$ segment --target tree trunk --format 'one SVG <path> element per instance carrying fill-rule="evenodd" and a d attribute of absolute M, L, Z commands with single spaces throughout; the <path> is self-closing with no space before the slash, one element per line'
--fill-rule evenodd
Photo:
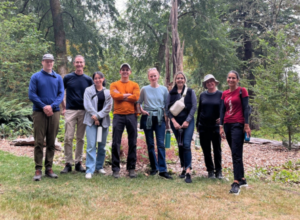
<path fill-rule="evenodd" d="M 52 15 L 54 31 L 55 45 L 56 59 L 57 67 L 57 71 L 63 78 L 68 72 L 67 66 L 66 45 L 66 40 L 63 22 L 60 1 L 58 0 L 49 0 L 50 2 L 50 6 Z"/>
<path fill-rule="evenodd" d="M 157 67 L 158 72 L 161 72 L 162 68 L 162 65 L 164 60 L 166 47 L 167 39 L 167 35 L 166 33 L 163 35 L 163 39 L 159 47 L 159 49 L 157 57 L 157 61 L 155 65 L 156 69 Z"/>

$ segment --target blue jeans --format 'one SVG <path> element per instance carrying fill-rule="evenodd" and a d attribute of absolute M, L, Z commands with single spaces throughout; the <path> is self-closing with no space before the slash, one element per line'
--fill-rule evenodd
<path fill-rule="evenodd" d="M 98 145 L 97 158 L 96 156 L 97 132 L 97 128 L 96 124 L 91 126 L 86 126 L 87 147 L 86 158 L 86 173 L 94 173 L 95 169 L 98 170 L 103 168 L 104 161 L 105 157 L 106 149 L 105 150 L 107 136 L 108 134 L 108 128 L 103 128 L 102 133 L 102 142 L 99 142 Z"/>
<path fill-rule="evenodd" d="M 143 115 L 141 119 L 141 126 L 144 130 L 147 145 L 148 149 L 149 160 L 150 162 L 151 170 L 154 171 L 158 170 L 160 172 L 167 172 L 167 168 L 165 158 L 165 147 L 164 143 L 165 135 L 165 126 L 166 128 L 164 117 L 161 123 L 161 125 L 158 125 L 158 121 L 157 116 L 152 116 L 152 127 L 149 129 L 146 128 L 147 115 Z M 158 158 L 156 158 L 154 139 L 154 135 L 152 134 L 155 132 L 157 146 Z"/>
<path fill-rule="evenodd" d="M 183 129 L 183 135 L 182 133 L 183 141 L 183 145 L 182 147 L 178 146 L 179 150 L 179 155 L 181 166 L 182 167 L 186 168 L 184 169 L 191 168 L 192 155 L 191 152 L 191 143 L 194 131 L 194 117 L 190 122 L 188 127 L 185 129 Z M 176 130 L 171 120 L 171 127 L 174 134 L 176 138 L 177 142 L 178 142 L 179 133 L 178 130 Z M 175 116 L 175 119 L 181 126 L 184 121 L 186 117 L 182 118 L 176 118 Z"/>

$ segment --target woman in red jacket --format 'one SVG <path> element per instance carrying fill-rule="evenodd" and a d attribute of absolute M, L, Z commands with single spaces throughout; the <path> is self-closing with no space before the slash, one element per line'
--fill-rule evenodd
<path fill-rule="evenodd" d="M 225 132 L 226 134 L 226 138 L 232 152 L 233 167 L 234 175 L 234 181 L 231 187 L 230 193 L 238 195 L 240 191 L 240 187 L 244 186 L 248 186 L 246 180 L 244 176 L 243 155 L 244 132 L 246 132 L 249 138 L 251 134 L 251 132 L 248 121 L 249 116 L 248 107 L 249 98 L 248 97 L 248 93 L 246 89 L 239 86 L 238 84 L 240 79 L 239 75 L 236 71 L 232 70 L 228 74 L 227 81 L 229 89 L 223 92 L 221 99 L 220 120 L 220 134 L 222 138 L 225 138 Z"/>

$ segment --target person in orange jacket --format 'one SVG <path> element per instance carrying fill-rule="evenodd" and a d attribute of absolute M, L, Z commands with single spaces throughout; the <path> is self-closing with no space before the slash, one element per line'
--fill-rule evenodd
<path fill-rule="evenodd" d="M 120 177 L 119 173 L 120 169 L 120 148 L 122 136 L 125 126 L 128 134 L 128 150 L 127 165 L 126 169 L 130 172 L 129 173 L 130 178 L 136 178 L 135 168 L 136 164 L 136 153 L 137 131 L 137 117 L 135 113 L 135 103 L 139 100 L 140 92 L 139 85 L 134 82 L 129 80 L 129 76 L 131 75 L 131 66 L 127 63 L 125 63 L 120 66 L 120 72 L 121 78 L 119 81 L 113 82 L 110 86 L 110 90 L 111 96 L 114 101 L 114 106 L 113 129 L 112 140 L 113 138 L 112 147 L 112 167 L 113 175 L 116 179 Z"/>

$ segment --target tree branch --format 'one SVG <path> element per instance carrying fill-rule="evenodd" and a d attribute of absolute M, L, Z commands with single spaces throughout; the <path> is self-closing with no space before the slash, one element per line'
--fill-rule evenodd
<path fill-rule="evenodd" d="M 46 15 L 50 10 L 50 7 L 41 18 L 39 22 L 38 29 L 39 31 L 40 29 L 40 28 L 42 21 Z"/>
<path fill-rule="evenodd" d="M 50 28 L 52 28 L 54 26 L 52 25 L 48 27 L 44 38 L 46 39 L 47 36 L 49 32 Z"/>
<path fill-rule="evenodd" d="M 178 20 L 179 18 L 191 13 L 192 13 L 194 17 L 195 15 L 194 16 L 195 11 L 197 13 L 199 12 L 196 10 L 192 11 L 191 11 L 183 13 L 182 14 L 178 16 Z"/>
<path fill-rule="evenodd" d="M 74 18 L 69 12 L 65 11 L 63 11 L 62 14 L 65 13 L 69 15 L 71 17 L 72 21 L 72 27 L 74 30 L 75 26 L 75 22 Z"/>
<path fill-rule="evenodd" d="M 155 31 L 150 25 L 144 22 L 143 23 L 147 26 L 148 26 L 153 33 L 156 38 L 158 42 L 159 44 L 160 42 L 160 40 Z"/>

